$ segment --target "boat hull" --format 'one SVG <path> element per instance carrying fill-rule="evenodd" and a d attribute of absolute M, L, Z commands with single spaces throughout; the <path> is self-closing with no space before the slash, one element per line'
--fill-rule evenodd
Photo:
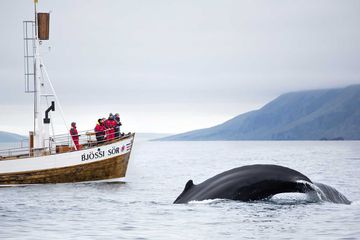
<path fill-rule="evenodd" d="M 108 159 L 90 163 L 66 167 L 51 169 L 15 173 L 3 174 L 0 175 L 0 185 L 25 184 L 36 184 L 59 183 L 79 182 L 88 181 L 92 181 L 108 179 L 125 177 L 126 172 L 130 155 L 129 153 L 112 158 Z"/>
<path fill-rule="evenodd" d="M 125 177 L 130 156 L 134 135 L 130 137 L 108 145 L 71 153 L 57 154 L 59 159 L 51 159 L 51 156 L 47 156 L 46 159 L 42 159 L 42 161 L 54 161 L 53 165 L 58 167 L 33 169 L 24 171 L 0 172 L 0 185 L 36 184 L 65 183 L 102 180 Z M 90 156 L 94 151 L 99 152 L 104 152 L 104 155 L 99 154 L 99 159 L 88 159 L 83 156 Z M 59 167 L 59 162 L 65 162 L 70 159 L 74 163 Z M 107 156 L 106 153 L 117 148 L 120 148 L 119 153 L 115 152 L 114 154 Z M 18 160 L 9 160 L 8 165 L 11 163 L 15 164 L 16 163 L 23 164 Z M 40 162 L 38 159 L 30 158 L 26 161 Z M 0 161 L 0 168 L 2 163 L 6 164 L 4 161 Z M 22 169 L 28 168 L 28 166 L 24 165 Z"/>

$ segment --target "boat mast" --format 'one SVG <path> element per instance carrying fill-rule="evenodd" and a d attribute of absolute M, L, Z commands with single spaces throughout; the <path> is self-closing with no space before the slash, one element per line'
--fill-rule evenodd
<path fill-rule="evenodd" d="M 24 33 L 24 61 L 25 83 L 25 93 L 34 93 L 34 121 L 33 142 L 33 146 L 30 146 L 30 154 L 39 155 L 43 155 L 44 152 L 51 151 L 53 138 L 52 140 L 49 133 L 51 120 L 50 119 L 50 111 L 55 111 L 55 101 L 57 107 L 60 111 L 60 114 L 68 131 L 67 124 L 58 98 L 43 62 L 40 51 L 41 46 L 44 40 L 49 40 L 49 35 L 50 13 L 37 12 L 38 0 L 34 0 L 34 21 L 23 21 Z M 31 87 L 30 81 L 33 81 L 33 89 Z M 48 102 L 50 97 L 52 101 Z"/>
<path fill-rule="evenodd" d="M 45 147 L 44 136 L 44 127 L 41 115 L 43 111 L 42 112 L 41 105 L 42 107 L 41 101 L 41 97 L 42 91 L 44 87 L 44 84 L 41 77 L 40 71 L 40 58 L 39 45 L 38 28 L 37 7 L 38 1 L 34 0 L 34 15 L 35 23 L 34 55 L 34 149 L 40 149 Z"/>

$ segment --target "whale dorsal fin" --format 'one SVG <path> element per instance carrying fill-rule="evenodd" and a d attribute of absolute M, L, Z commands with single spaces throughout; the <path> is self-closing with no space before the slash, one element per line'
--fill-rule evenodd
<path fill-rule="evenodd" d="M 174 202 L 175 203 L 186 203 L 182 201 L 182 199 L 191 188 L 193 188 L 194 185 L 192 180 L 190 180 L 186 183 L 185 187 L 183 191 Z"/>
<path fill-rule="evenodd" d="M 194 180 L 189 180 L 186 184 L 183 192 L 185 192 L 192 188 L 194 186 L 193 181 Z"/>

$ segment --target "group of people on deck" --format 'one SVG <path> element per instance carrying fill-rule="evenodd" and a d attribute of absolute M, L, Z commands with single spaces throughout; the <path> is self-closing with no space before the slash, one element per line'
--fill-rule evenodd
<path fill-rule="evenodd" d="M 105 141 L 110 141 L 118 138 L 123 135 L 120 132 L 120 126 L 122 125 L 119 114 L 117 113 L 114 115 L 110 112 L 108 119 L 103 118 L 98 120 L 97 124 L 94 130 L 95 130 L 96 138 L 98 143 L 101 143 Z"/>
<path fill-rule="evenodd" d="M 111 112 L 108 118 L 104 118 L 98 119 L 97 123 L 94 129 L 96 137 L 97 143 L 102 143 L 106 141 L 110 141 L 122 137 L 123 135 L 120 131 L 120 126 L 122 126 L 122 123 L 121 123 L 119 114 L 117 112 L 114 116 Z M 79 143 L 79 135 L 76 127 L 76 123 L 72 121 L 71 125 L 70 134 L 74 143 L 76 150 L 80 150 L 81 149 L 81 145 Z"/>

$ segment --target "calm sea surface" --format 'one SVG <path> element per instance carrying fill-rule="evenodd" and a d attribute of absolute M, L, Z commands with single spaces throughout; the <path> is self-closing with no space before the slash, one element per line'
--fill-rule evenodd
<path fill-rule="evenodd" d="M 0 188 L 0 239 L 295 239 L 360 239 L 360 142 L 339 141 L 277 142 L 256 141 L 242 142 L 149 142 L 138 139 L 135 143 L 127 175 L 123 182 L 111 183 L 101 182 L 91 183 L 41 185 L 21 187 Z M 335 204 L 326 202 L 309 202 L 300 194 L 292 194 L 280 196 L 273 200 L 248 203 L 222 200 L 207 201 L 176 205 L 171 204 L 181 192 L 189 179 L 193 179 L 195 184 L 199 183 L 221 172 L 240 166 L 260 163 L 265 164 L 278 164 L 298 170 L 316 182 L 321 182 L 334 187 L 354 202 L 350 205 Z"/>

